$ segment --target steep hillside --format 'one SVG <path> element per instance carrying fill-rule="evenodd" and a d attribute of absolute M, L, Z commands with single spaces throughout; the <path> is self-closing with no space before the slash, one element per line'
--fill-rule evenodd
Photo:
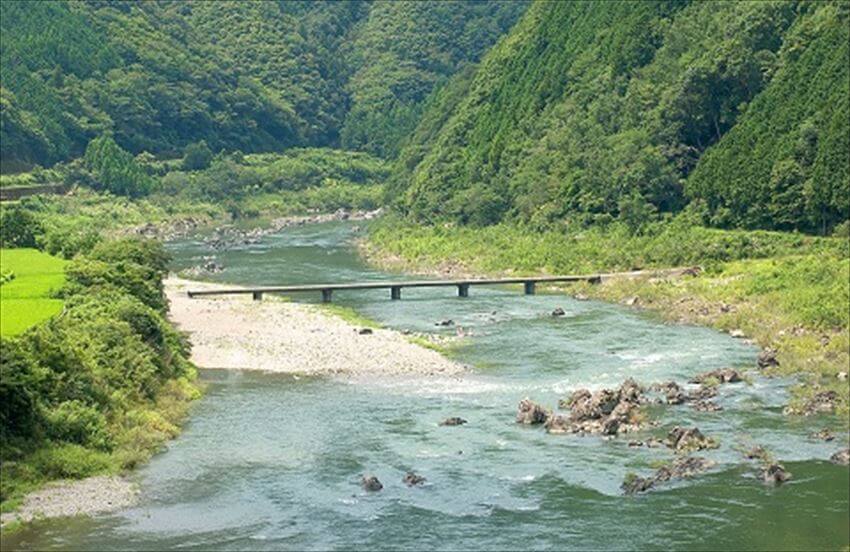
<path fill-rule="evenodd" d="M 451 115 L 426 115 L 403 152 L 394 181 L 400 208 L 416 220 L 489 224 L 509 217 L 545 226 L 555 223 L 584 224 L 622 218 L 645 219 L 659 213 L 680 211 L 692 197 L 709 197 L 716 178 L 707 169 L 693 170 L 716 143 L 718 150 L 731 150 L 736 125 L 755 127 L 758 113 L 784 109 L 785 128 L 819 125 L 818 149 L 806 174 L 834 174 L 837 181 L 823 197 L 841 197 L 834 190 L 847 189 L 846 169 L 827 169 L 846 159 L 847 116 L 838 95 L 847 96 L 847 7 L 829 3 L 685 2 L 553 3 L 535 2 L 515 28 L 488 53 L 460 99 L 454 98 Z M 766 218 L 744 222 L 740 217 L 714 223 L 769 228 L 788 227 Z M 713 196 L 731 197 L 722 186 L 750 187 L 742 180 L 726 179 Z M 844 219 L 833 209 L 823 230 Z M 819 82 L 808 90 L 795 83 L 816 77 Z M 770 138 L 763 147 L 779 152 L 778 143 Z M 792 227 L 811 228 L 796 215 Z M 812 179 L 810 188 L 826 187 L 822 180 Z M 777 106 L 809 104 L 805 109 Z M 685 185 L 693 172 L 695 185 Z M 751 198 L 756 203 L 765 200 L 763 195 Z M 435 110 L 445 104 L 434 100 Z"/>
<path fill-rule="evenodd" d="M 349 149 L 361 149 L 387 158 L 396 157 L 401 142 L 415 127 L 421 113 L 422 103 L 433 89 L 466 64 L 477 61 L 503 33 L 510 29 L 528 5 L 523 1 L 468 2 L 448 1 L 439 2 L 399 1 L 374 3 L 365 19 L 355 30 L 345 45 L 347 65 L 354 70 L 346 89 L 350 95 L 351 107 L 341 131 L 342 146 Z"/>
<path fill-rule="evenodd" d="M 339 146 L 341 133 L 346 147 L 392 156 L 400 139 L 416 124 L 420 104 L 436 85 L 468 61 L 476 60 L 521 15 L 525 2 L 306 2 L 302 1 L 228 2 L 185 1 L 141 2 L 67 2 L 22 0 L 2 3 L 1 94 L 3 172 L 10 172 L 78 157 L 93 137 L 110 130 L 118 144 L 134 154 L 144 151 L 174 157 L 188 144 L 204 139 L 213 150 L 273 151 L 292 146 Z"/>
<path fill-rule="evenodd" d="M 157 3 L 2 2 L 2 125 L 2 158 L 5 171 L 36 164 L 46 165 L 80 155 L 91 138 L 109 129 L 122 146 L 133 152 L 175 153 L 188 142 L 204 138 L 212 147 L 254 150 L 279 148 L 298 142 L 297 123 L 293 107 L 275 99 L 260 83 L 247 77 L 217 49 L 205 47 L 183 20 L 169 17 Z"/>
<path fill-rule="evenodd" d="M 735 126 L 712 148 L 705 153 L 686 186 L 687 195 L 700 200 L 708 221 L 713 225 L 757 228 L 797 229 L 823 233 L 850 217 L 850 21 L 847 3 L 829 5 L 802 19 L 785 38 L 775 75 L 762 93 L 757 96 Z"/>

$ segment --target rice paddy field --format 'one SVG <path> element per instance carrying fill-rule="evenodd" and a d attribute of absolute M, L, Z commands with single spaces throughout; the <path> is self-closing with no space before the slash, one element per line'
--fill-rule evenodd
<path fill-rule="evenodd" d="M 62 309 L 63 301 L 52 297 L 52 293 L 60 288 L 64 282 L 64 268 L 67 261 L 41 252 L 34 249 L 0 249 L 0 336 L 13 336 L 21 333 L 35 324 L 57 313 Z"/>

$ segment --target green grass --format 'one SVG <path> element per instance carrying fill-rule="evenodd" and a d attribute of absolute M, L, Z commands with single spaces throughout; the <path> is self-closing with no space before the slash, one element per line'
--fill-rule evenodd
<path fill-rule="evenodd" d="M 66 261 L 32 249 L 0 249 L 0 273 L 8 276 L 11 272 L 12 278 L 0 285 L 0 304 L 2 311 L 0 318 L 0 335 L 11 336 L 19 334 L 35 324 L 56 314 L 62 309 L 63 301 L 52 297 L 52 293 L 59 289 L 65 281 L 64 269 Z"/>

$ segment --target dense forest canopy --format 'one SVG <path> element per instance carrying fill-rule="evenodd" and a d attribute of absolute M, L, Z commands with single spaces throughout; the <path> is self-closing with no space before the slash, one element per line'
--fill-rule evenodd
<path fill-rule="evenodd" d="M 2 3 L 0 113 L 3 172 L 14 172 L 84 157 L 94 186 L 134 195 L 161 188 L 134 168 L 129 156 L 184 159 L 183 169 L 205 169 L 219 152 L 276 152 L 305 147 L 339 148 L 364 152 L 395 163 L 385 196 L 402 214 L 418 222 L 484 225 L 510 220 L 545 228 L 662 219 L 686 212 L 704 225 L 828 233 L 848 219 L 850 186 L 850 7 L 843 1 L 711 2 L 660 0 L 651 2 L 397 1 L 134 2 L 94 0 L 65 2 L 16 0 Z"/>
<path fill-rule="evenodd" d="M 487 54 L 473 77 L 461 73 L 424 116 L 400 157 L 392 194 L 404 211 L 417 220 L 488 224 L 511 217 L 539 225 L 603 223 L 614 218 L 640 218 L 681 211 L 688 204 L 707 224 L 826 232 L 848 218 L 848 81 L 850 30 L 847 3 L 812 2 L 536 2 L 517 26 Z"/>
<path fill-rule="evenodd" d="M 476 61 L 517 19 L 527 4 L 523 2 L 408 2 L 311 1 L 217 2 L 192 1 L 136 2 L 90 0 L 69 2 L 15 0 L 2 3 L 0 98 L 2 110 L 2 153 L 4 173 L 79 157 L 91 139 L 109 130 L 118 144 L 135 155 L 143 151 L 177 157 L 186 145 L 203 139 L 213 150 L 276 151 L 292 146 L 338 146 L 341 133 L 346 146 L 383 155 L 393 153 L 397 143 L 415 124 L 419 106 L 432 89 L 465 63 Z"/>

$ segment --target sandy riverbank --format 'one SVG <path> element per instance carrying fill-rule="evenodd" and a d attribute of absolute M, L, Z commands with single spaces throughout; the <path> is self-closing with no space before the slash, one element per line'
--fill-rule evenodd
<path fill-rule="evenodd" d="M 165 282 L 166 292 L 170 302 L 170 319 L 182 330 L 188 333 L 192 344 L 192 361 L 201 368 L 242 369 L 320 375 L 386 375 L 403 374 L 442 375 L 458 373 L 464 370 L 463 366 L 444 357 L 436 352 L 412 343 L 401 332 L 385 329 L 376 329 L 361 335 L 359 328 L 312 305 L 292 303 L 270 297 L 254 302 L 249 295 L 187 298 L 186 290 L 211 289 L 224 286 L 169 277 Z"/>

